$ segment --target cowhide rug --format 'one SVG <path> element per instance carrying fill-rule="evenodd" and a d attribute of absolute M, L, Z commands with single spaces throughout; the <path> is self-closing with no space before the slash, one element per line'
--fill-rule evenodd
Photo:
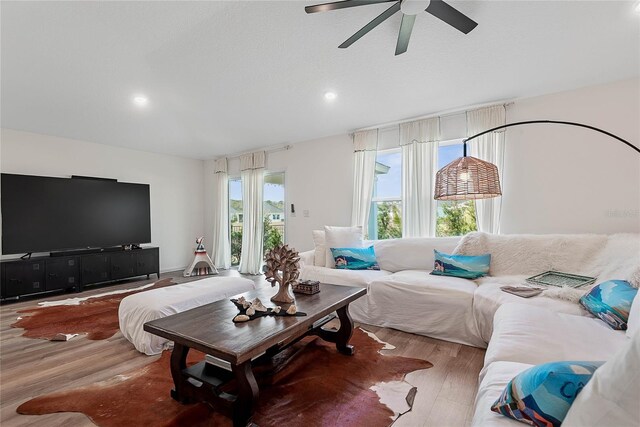
<path fill-rule="evenodd" d="M 26 315 L 10 326 L 25 329 L 22 337 L 35 338 L 51 340 L 64 340 L 79 334 L 87 334 L 87 338 L 91 340 L 103 340 L 111 337 L 119 330 L 118 307 L 123 298 L 131 294 L 175 284 L 171 278 L 166 278 L 149 285 L 130 290 L 109 292 L 92 297 L 74 298 L 48 303 L 42 303 L 40 307 L 25 309 L 17 312 Z"/>
<path fill-rule="evenodd" d="M 262 427 L 275 426 L 389 426 L 400 413 L 410 409 L 416 388 L 403 381 L 406 374 L 413 371 L 430 368 L 432 364 L 423 360 L 381 354 L 379 350 L 390 347 L 364 331 L 355 329 L 351 342 L 357 350 L 354 356 L 346 356 L 337 352 L 334 345 L 319 339 L 305 339 L 288 350 L 290 358 L 283 368 L 261 382 L 259 403 L 253 421 Z M 82 412 L 99 426 L 232 426 L 227 416 L 204 404 L 183 405 L 173 400 L 169 394 L 173 384 L 169 370 L 170 352 L 166 350 L 159 359 L 140 369 L 85 387 L 57 392 L 30 400 L 18 407 L 17 412 L 21 414 L 38 415 L 59 412 Z M 203 359 L 204 354 L 190 351 L 188 365 Z M 384 403 L 396 402 L 393 410 Z"/>

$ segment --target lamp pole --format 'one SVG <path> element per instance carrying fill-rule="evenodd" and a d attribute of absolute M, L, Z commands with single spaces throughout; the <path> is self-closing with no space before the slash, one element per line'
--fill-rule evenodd
<path fill-rule="evenodd" d="M 463 140 L 463 156 L 466 157 L 467 153 L 466 146 L 467 142 L 471 140 L 491 132 L 502 129 L 515 126 L 531 124 L 558 124 L 567 125 L 585 128 L 593 130 L 609 136 L 623 143 L 631 148 L 635 151 L 640 154 L 640 148 L 637 147 L 624 139 L 604 130 L 588 125 L 574 122 L 551 120 L 533 120 L 529 121 L 524 121 L 507 124 L 492 128 L 472 136 Z"/>
<path fill-rule="evenodd" d="M 501 195 L 501 191 L 497 167 L 491 163 L 467 155 L 467 142 L 491 132 L 515 126 L 534 124 L 558 124 L 586 128 L 604 134 L 621 142 L 640 154 L 640 148 L 634 145 L 620 137 L 609 132 L 586 124 L 566 121 L 548 120 L 531 120 L 511 123 L 495 127 L 479 133 L 463 140 L 463 157 L 457 159 L 440 169 L 436 174 L 436 180 L 434 192 L 434 200 L 462 200 L 491 198 Z"/>

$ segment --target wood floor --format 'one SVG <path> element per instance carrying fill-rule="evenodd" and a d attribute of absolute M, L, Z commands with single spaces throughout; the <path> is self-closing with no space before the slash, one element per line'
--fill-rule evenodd
<path fill-rule="evenodd" d="M 17 310 L 34 306 L 41 300 L 53 301 L 76 296 L 87 296 L 120 289 L 130 289 L 156 280 L 157 279 L 127 281 L 114 286 L 94 288 L 79 294 L 60 294 L 13 303 L 5 303 L 0 308 L 0 423 L 1 427 L 22 426 L 93 426 L 91 422 L 84 414 L 66 413 L 37 416 L 18 415 L 15 410 L 20 404 L 36 396 L 67 388 L 85 386 L 146 365 L 158 357 L 146 356 L 136 351 L 120 332 L 107 340 L 91 341 L 83 337 L 77 337 L 67 342 L 52 342 L 21 337 L 22 330 L 9 327 L 18 317 Z M 385 350 L 384 353 L 424 359 L 434 364 L 433 368 L 409 374 L 405 380 L 419 388 L 413 410 L 394 423 L 394 427 L 416 427 L 420 426 L 451 427 L 465 426 L 470 424 L 473 402 L 477 385 L 477 378 L 483 364 L 484 350 L 378 327 L 364 326 L 368 330 L 375 333 L 380 339 L 396 346 L 396 350 Z M 181 272 L 163 273 L 160 278 L 173 277 L 175 282 L 181 283 L 192 279 L 181 278 Z M 259 286 L 269 286 L 260 275 L 254 279 Z M 227 271 L 220 275 L 238 275 L 237 271 Z"/>

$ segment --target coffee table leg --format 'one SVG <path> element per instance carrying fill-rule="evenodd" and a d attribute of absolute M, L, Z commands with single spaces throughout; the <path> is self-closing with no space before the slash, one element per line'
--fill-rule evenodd
<path fill-rule="evenodd" d="M 190 348 L 174 342 L 174 347 L 171 354 L 171 362 L 170 364 L 172 377 L 174 382 L 174 389 L 170 391 L 172 398 L 182 403 L 187 403 L 188 400 L 184 392 L 184 384 L 185 380 L 182 372 L 186 367 L 186 360 Z"/>
<path fill-rule="evenodd" d="M 353 332 L 354 325 L 348 310 L 348 303 L 347 305 L 337 310 L 337 314 L 340 321 L 340 327 L 336 333 L 336 347 L 339 352 L 346 355 L 353 355 L 355 351 L 353 346 L 348 344 Z"/>
<path fill-rule="evenodd" d="M 238 386 L 238 395 L 233 407 L 233 423 L 234 427 L 244 427 L 250 422 L 253 415 L 254 407 L 257 402 L 259 395 L 259 389 L 252 370 L 251 361 L 248 361 L 236 366 L 231 366 Z"/>

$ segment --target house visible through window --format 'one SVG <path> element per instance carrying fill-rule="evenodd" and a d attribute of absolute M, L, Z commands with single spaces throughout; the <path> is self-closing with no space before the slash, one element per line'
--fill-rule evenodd
<path fill-rule="evenodd" d="M 282 244 L 285 238 L 285 219 L 284 172 L 266 173 L 264 179 L 263 208 L 264 242 L 264 249 L 265 253 L 277 245 Z M 229 214 L 231 249 L 231 264 L 237 266 L 240 261 L 242 246 L 243 216 L 242 182 L 240 178 L 229 178 Z"/>
<path fill-rule="evenodd" d="M 436 236 L 440 237 L 449 236 L 457 236 L 466 234 L 477 230 L 475 211 L 475 204 L 473 200 L 467 201 L 438 201 L 436 225 Z M 463 155 L 463 148 L 462 139 L 446 141 L 439 142 L 438 157 L 438 170 Z"/>
<path fill-rule="evenodd" d="M 402 159 L 400 149 L 382 150 L 378 152 L 376 160 L 375 178 L 372 202 L 369 220 L 368 233 L 369 239 L 375 240 L 380 239 L 398 238 L 402 236 L 402 217 L 401 213 L 402 203 L 402 175 L 401 171 L 402 163 Z"/>
<path fill-rule="evenodd" d="M 239 264 L 240 260 L 242 241 L 243 206 L 242 199 L 242 182 L 240 178 L 229 178 L 229 211 L 231 252 L 231 265 L 236 266 Z"/>
<path fill-rule="evenodd" d="M 276 246 L 284 243 L 285 239 L 285 188 L 284 184 L 285 176 L 285 172 L 279 172 L 275 173 L 266 173 L 264 181 L 263 209 L 264 219 L 264 254 Z"/>

